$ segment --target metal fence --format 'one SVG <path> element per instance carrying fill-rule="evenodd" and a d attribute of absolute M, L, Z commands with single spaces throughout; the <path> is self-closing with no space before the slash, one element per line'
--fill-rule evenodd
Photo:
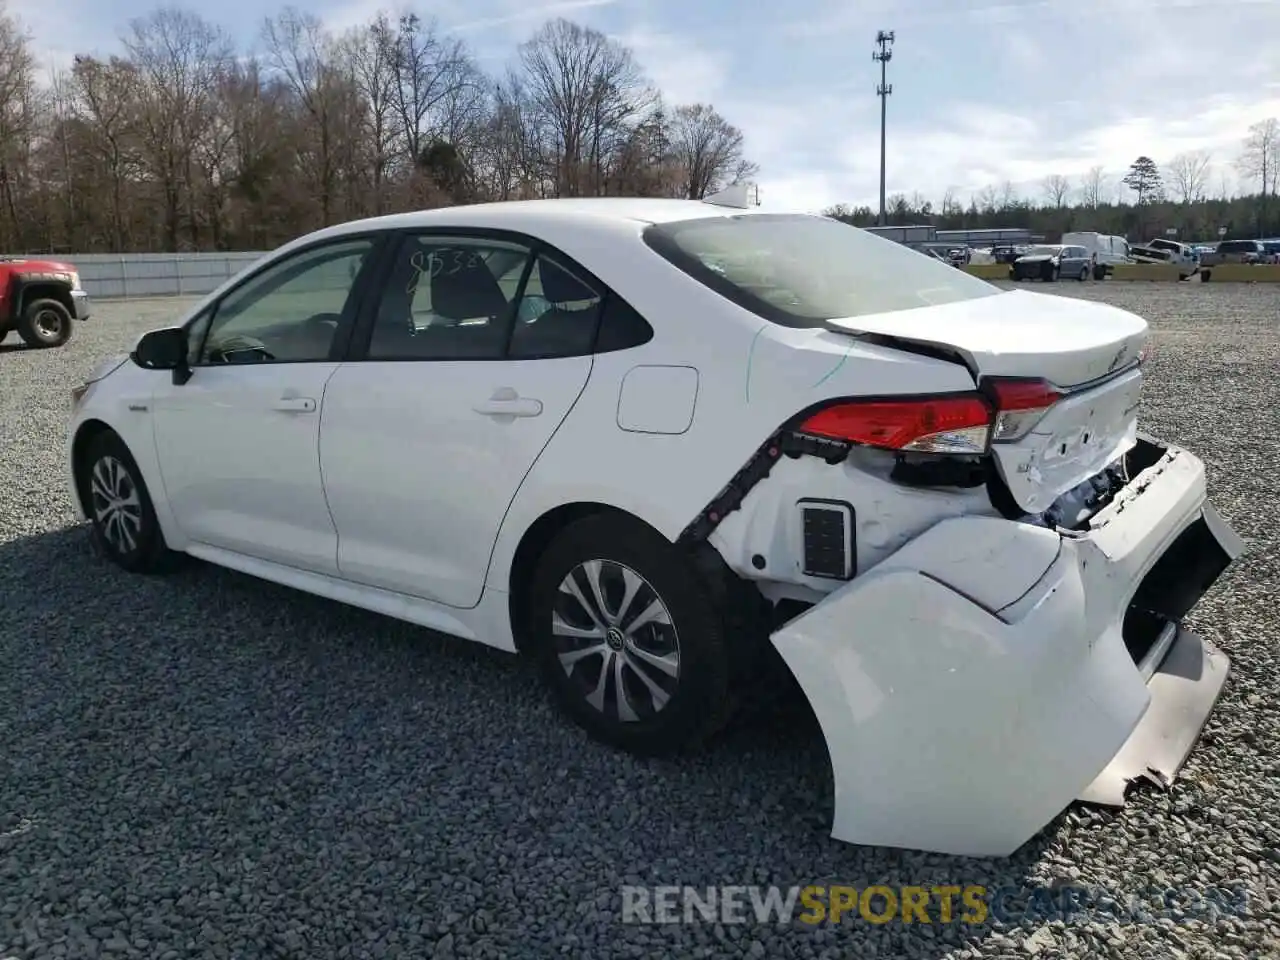
<path fill-rule="evenodd" d="M 222 252 L 218 253 L 144 254 L 109 255 L 105 254 L 78 254 L 58 255 L 55 259 L 70 263 L 78 269 L 84 289 L 94 298 L 114 298 L 199 295 L 209 292 L 262 257 L 263 252 Z"/>

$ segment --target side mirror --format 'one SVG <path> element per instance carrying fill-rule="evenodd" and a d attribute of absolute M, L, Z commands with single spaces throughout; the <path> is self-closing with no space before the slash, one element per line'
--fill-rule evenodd
<path fill-rule="evenodd" d="M 144 335 L 138 342 L 131 356 L 133 362 L 144 369 L 155 370 L 173 370 L 175 384 L 185 383 L 190 377 L 187 358 L 188 352 L 187 333 L 182 327 L 171 327 L 152 331 Z"/>

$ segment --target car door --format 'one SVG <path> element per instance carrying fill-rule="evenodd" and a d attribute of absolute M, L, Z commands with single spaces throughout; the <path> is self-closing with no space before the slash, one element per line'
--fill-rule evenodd
<path fill-rule="evenodd" d="M 326 495 L 338 533 L 338 566 L 344 578 L 457 607 L 473 607 L 481 597 L 491 552 L 505 513 L 523 480 L 584 389 L 592 367 L 592 347 L 603 297 L 562 258 L 518 240 L 434 234 L 404 235 L 378 282 L 379 297 L 358 326 L 353 359 L 341 365 L 328 384 L 321 422 L 321 464 Z"/>
<path fill-rule="evenodd" d="M 221 297 L 189 327 L 190 379 L 159 384 L 152 395 L 153 429 L 165 492 L 181 531 L 196 543 L 314 572 L 336 574 L 337 535 L 324 498 L 319 465 L 319 421 L 325 388 L 349 342 L 364 272 L 373 262 L 379 237 L 361 236 L 316 245 L 275 260 Z"/>

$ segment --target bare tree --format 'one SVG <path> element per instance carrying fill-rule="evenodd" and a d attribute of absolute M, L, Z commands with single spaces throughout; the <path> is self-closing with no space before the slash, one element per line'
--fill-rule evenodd
<path fill-rule="evenodd" d="M 697 104 L 675 108 L 669 136 L 671 149 L 683 175 L 685 194 L 689 199 L 699 199 L 721 188 L 732 177 L 741 175 L 743 171 L 738 166 L 744 155 L 744 138 L 741 131 L 727 121 L 708 104 Z"/>
<path fill-rule="evenodd" d="M 1177 154 L 1170 162 L 1166 172 L 1166 180 L 1173 188 L 1176 199 L 1184 205 L 1190 205 L 1203 200 L 1210 174 L 1211 155 L 1205 151 L 1195 151 Z"/>
<path fill-rule="evenodd" d="M 36 64 L 30 49 L 29 38 L 19 25 L 0 8 L 0 208 L 3 212 L 0 246 L 11 247 L 18 229 L 19 215 L 17 205 L 19 170 L 32 146 L 36 82 L 35 76 Z"/>
<path fill-rule="evenodd" d="M 405 158 L 411 166 L 419 164 L 425 151 L 450 125 L 444 108 L 455 98 L 460 86 L 472 85 L 478 94 L 480 89 L 466 48 L 460 40 L 444 38 L 434 20 L 424 22 L 416 14 L 408 13 L 400 17 L 392 48 L 392 68 L 395 79 L 391 91 L 391 100 L 398 122 Z"/>
<path fill-rule="evenodd" d="M 1108 185 L 1108 179 L 1102 166 L 1092 166 L 1083 176 L 1080 191 L 1083 205 L 1092 209 L 1096 209 L 1101 206 L 1107 193 Z"/>
<path fill-rule="evenodd" d="M 341 40 L 340 53 L 347 63 L 357 90 L 367 105 L 362 132 L 366 139 L 370 157 L 370 175 L 373 212 L 378 215 L 385 211 L 385 183 L 394 152 L 396 135 L 395 114 L 397 83 L 396 63 L 398 55 L 396 47 L 398 38 L 386 15 L 379 12 L 371 23 L 353 29 Z"/>
<path fill-rule="evenodd" d="M 281 13 L 265 22 L 263 32 L 268 65 L 280 75 L 303 108 L 307 121 L 305 128 L 306 139 L 299 144 L 300 160 L 314 186 L 320 207 L 320 226 L 333 223 L 337 169 L 336 161 L 337 141 L 341 135 L 334 94 L 338 79 L 334 59 L 334 43 L 318 17 L 287 6 Z"/>
<path fill-rule="evenodd" d="M 1062 208 L 1070 191 L 1070 182 L 1065 176 L 1058 174 L 1053 174 L 1046 177 L 1041 185 L 1047 199 L 1053 208 L 1058 209 Z"/>
<path fill-rule="evenodd" d="M 85 123 L 90 155 L 102 164 L 109 180 L 110 235 L 115 249 L 124 249 L 125 237 L 124 199 L 126 180 L 136 171 L 138 137 L 141 127 L 138 71 L 130 61 L 115 57 L 105 62 L 89 57 L 76 57 L 72 71 L 72 84 L 81 116 Z M 172 229 L 176 237 L 176 223 Z"/>
<path fill-rule="evenodd" d="M 1007 180 L 1001 184 L 998 203 L 999 209 L 1007 211 L 1012 209 L 1019 204 L 1019 198 L 1016 189 L 1011 181 Z"/>
<path fill-rule="evenodd" d="M 563 21 L 547 23 L 521 49 L 517 65 L 500 78 L 487 77 L 458 40 L 418 17 L 378 15 L 335 40 L 317 17 L 289 6 L 263 22 L 261 58 L 235 56 L 225 34 L 195 13 L 165 6 L 127 25 L 120 54 L 78 57 L 73 67 L 40 84 L 27 36 L 0 10 L 0 249 L 114 250 L 244 247 L 261 250 L 328 222 L 436 203 L 563 195 L 697 196 L 757 173 L 743 148 L 742 133 L 708 103 L 667 110 L 627 48 L 595 31 Z"/>
<path fill-rule="evenodd" d="M 1270 196 L 1274 196 L 1280 177 L 1280 120 L 1269 118 L 1250 126 L 1238 163 L 1241 174 L 1259 187 L 1259 204 L 1258 209 L 1259 229 L 1266 230 Z"/>
<path fill-rule="evenodd" d="M 215 88 L 231 59 L 231 43 L 223 31 L 190 11 L 166 7 L 132 21 L 124 44 L 136 72 L 138 84 L 140 145 L 142 156 L 150 172 L 161 185 L 165 243 L 176 250 L 183 205 L 186 200 L 192 246 L 199 246 L 198 223 L 191 208 L 195 142 L 210 121 Z"/>
<path fill-rule="evenodd" d="M 599 191 L 602 185 L 604 148 L 616 139 L 625 141 L 629 125 L 653 99 L 643 80 L 630 51 L 596 31 L 559 18 L 548 23 L 518 51 L 531 104 L 540 115 L 544 131 L 554 142 L 555 163 L 554 180 L 558 195 L 573 196 Z"/>

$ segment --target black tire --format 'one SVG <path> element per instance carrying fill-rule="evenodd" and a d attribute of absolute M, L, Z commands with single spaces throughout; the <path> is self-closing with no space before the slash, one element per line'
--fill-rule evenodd
<path fill-rule="evenodd" d="M 73 321 L 71 314 L 63 304 L 54 299 L 36 299 L 25 305 L 18 326 L 19 335 L 28 346 L 38 348 L 50 348 L 59 347 L 66 343 L 72 335 Z"/>
<path fill-rule="evenodd" d="M 1105 279 L 1107 274 L 1106 266 L 1099 264 L 1094 267 L 1093 274 L 1094 281 L 1101 281 Z"/>
<path fill-rule="evenodd" d="M 86 454 L 77 466 L 77 484 L 85 510 L 91 521 L 91 542 L 96 552 L 129 572 L 146 574 L 167 572 L 177 567 L 180 556 L 169 550 L 158 522 L 152 501 L 138 466 L 124 442 L 114 432 L 104 431 L 92 440 Z M 119 519 L 113 521 L 107 499 L 101 494 L 105 490 L 111 491 L 121 502 L 114 513 Z M 129 537 L 121 534 L 122 527 L 130 533 Z M 137 507 L 129 511 L 130 500 Z"/>
<path fill-rule="evenodd" d="M 546 549 L 533 573 L 527 623 L 528 646 L 561 709 L 594 739 L 641 756 L 663 756 L 695 747 L 724 727 L 732 714 L 731 669 L 725 641 L 725 618 L 707 583 L 684 553 L 642 523 L 624 516 L 606 514 L 587 517 L 566 527 Z M 660 705 L 632 664 L 649 665 L 635 653 L 669 656 L 673 649 L 678 659 L 675 677 L 650 666 L 646 672 L 668 698 Z M 665 608 L 670 628 L 642 624 L 638 638 L 627 638 L 615 624 L 634 623 L 656 598 Z M 608 640 L 566 638 L 553 633 L 553 616 L 572 627 L 589 627 L 598 618 L 607 629 Z M 606 615 L 621 605 L 624 572 L 643 580 L 619 623 Z M 606 601 L 605 617 L 601 617 L 587 578 L 590 561 L 601 561 L 597 577 Z M 569 666 L 562 665 L 560 655 L 599 645 L 599 652 L 583 655 Z M 591 611 L 560 586 L 571 576 Z M 588 701 L 603 675 L 599 706 Z M 626 696 L 619 700 L 618 679 L 621 675 Z"/>
<path fill-rule="evenodd" d="M 1078 278 L 1080 282 L 1084 282 L 1088 280 L 1090 273 L 1088 266 L 1084 266 L 1086 267 L 1082 267 L 1081 272 Z"/>
<path fill-rule="evenodd" d="M 1049 273 L 1049 275 L 1045 278 L 1051 282 L 1057 282 L 1060 278 L 1061 268 L 1058 266 L 1054 266 Z"/>

